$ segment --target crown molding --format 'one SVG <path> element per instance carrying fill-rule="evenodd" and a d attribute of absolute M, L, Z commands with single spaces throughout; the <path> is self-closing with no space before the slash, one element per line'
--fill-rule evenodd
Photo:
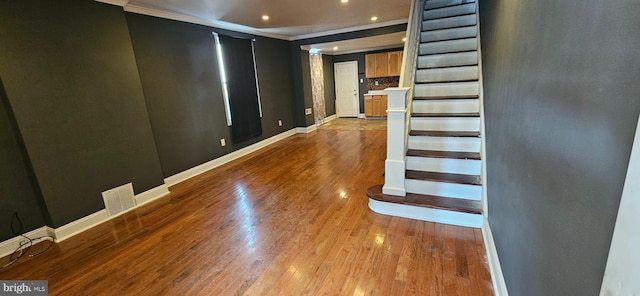
<path fill-rule="evenodd" d="M 408 18 L 400 19 L 392 21 L 371 24 L 353 27 L 339 29 L 308 34 L 293 36 L 287 40 L 291 41 L 306 39 L 320 37 L 331 35 L 351 32 L 356 31 L 372 29 L 384 27 L 401 24 L 404 24 L 408 22 Z"/>
<path fill-rule="evenodd" d="M 288 36 L 284 35 L 265 33 L 251 27 L 220 21 L 213 21 L 191 16 L 186 15 L 179 13 L 169 12 L 161 10 L 127 4 L 124 6 L 124 10 L 128 12 L 140 14 L 162 18 L 207 26 L 216 28 L 229 30 L 266 37 L 284 40 L 289 40 Z"/>

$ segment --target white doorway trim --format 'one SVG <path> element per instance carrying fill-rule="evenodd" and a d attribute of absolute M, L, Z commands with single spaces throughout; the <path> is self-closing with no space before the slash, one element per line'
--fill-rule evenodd
<path fill-rule="evenodd" d="M 336 111 L 336 115 L 339 117 L 352 117 L 357 118 L 359 115 L 360 106 L 359 101 L 360 95 L 359 91 L 358 74 L 358 65 L 357 61 L 350 61 L 346 62 L 342 62 L 334 63 L 334 77 L 335 89 L 336 101 L 335 105 Z M 340 101 L 341 94 L 339 94 L 340 88 L 338 79 L 344 75 L 342 74 L 352 75 L 353 91 L 354 95 L 352 104 L 349 109 L 354 108 L 350 112 L 348 109 L 345 113 L 345 108 L 340 108 L 341 103 L 346 103 Z M 339 73 L 338 68 L 343 69 L 351 73 Z M 342 67 L 338 66 L 348 66 L 348 68 Z"/>

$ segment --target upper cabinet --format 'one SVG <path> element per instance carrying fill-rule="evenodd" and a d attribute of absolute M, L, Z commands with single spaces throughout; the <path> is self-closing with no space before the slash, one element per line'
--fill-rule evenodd
<path fill-rule="evenodd" d="M 397 51 L 393 52 L 389 52 L 373 54 L 369 54 L 365 55 L 366 65 L 366 78 L 384 77 L 395 76 L 400 76 L 400 72 L 402 60 L 402 51 Z"/>

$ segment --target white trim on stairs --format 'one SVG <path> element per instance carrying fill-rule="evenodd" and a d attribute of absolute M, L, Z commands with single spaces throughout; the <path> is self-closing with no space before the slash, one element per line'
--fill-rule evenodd
<path fill-rule="evenodd" d="M 393 216 L 425 221 L 468 227 L 481 228 L 483 223 L 483 219 L 482 215 L 456 212 L 444 210 L 415 206 L 380 201 L 369 198 L 369 208 L 376 213 Z"/>
<path fill-rule="evenodd" d="M 486 218 L 482 226 L 482 231 L 483 239 L 485 247 L 486 254 L 493 285 L 494 295 L 499 296 L 508 296 L 508 292 L 499 259 L 497 251 L 488 220 Z"/>

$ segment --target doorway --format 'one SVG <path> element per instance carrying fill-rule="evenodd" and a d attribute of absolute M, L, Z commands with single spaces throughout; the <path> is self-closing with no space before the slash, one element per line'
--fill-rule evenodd
<path fill-rule="evenodd" d="M 351 61 L 347 62 L 334 63 L 334 69 L 336 100 L 336 113 L 338 117 L 358 117 L 359 109 L 359 103 L 358 66 L 357 61 Z"/>

